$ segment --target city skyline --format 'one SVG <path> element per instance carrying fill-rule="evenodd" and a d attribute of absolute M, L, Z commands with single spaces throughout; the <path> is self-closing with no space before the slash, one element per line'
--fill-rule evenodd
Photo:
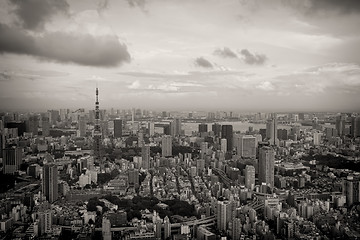
<path fill-rule="evenodd" d="M 71 108 L 93 108 L 94 98 L 93 92 L 97 84 L 100 90 L 101 109 L 134 107 L 150 109 L 199 110 L 231 109 L 242 111 L 350 111 L 359 111 L 360 93 L 360 59 L 359 54 L 360 32 L 358 28 L 360 21 L 360 4 L 356 1 L 311 0 L 307 1 L 250 1 L 246 0 L 236 1 L 159 1 L 132 0 L 126 1 L 56 1 L 2 1 L 0 13 L 0 109 L 9 110 Z"/>

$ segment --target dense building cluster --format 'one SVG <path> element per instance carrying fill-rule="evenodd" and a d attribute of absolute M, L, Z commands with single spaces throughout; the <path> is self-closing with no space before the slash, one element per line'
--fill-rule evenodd
<path fill-rule="evenodd" d="M 51 110 L 41 113 L 29 113 L 7 112 L 1 114 L 0 127 L 0 157 L 2 161 L 0 215 L 1 237 L 9 239 L 62 239 L 66 238 L 93 239 L 245 239 L 288 239 L 359 238 L 360 190 L 359 158 L 360 134 L 360 117 L 355 114 L 317 113 L 250 113 L 244 114 L 232 112 L 159 112 L 136 109 L 126 110 L 101 110 L 96 96 L 95 110 L 76 109 Z"/>

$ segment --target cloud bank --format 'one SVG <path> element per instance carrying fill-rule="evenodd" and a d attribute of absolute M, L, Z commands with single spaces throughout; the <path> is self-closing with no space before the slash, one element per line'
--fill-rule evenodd
<path fill-rule="evenodd" d="M 196 58 L 195 61 L 195 66 L 206 68 L 213 68 L 213 64 L 209 61 L 203 57 L 198 57 L 200 58 Z"/>
<path fill-rule="evenodd" d="M 111 35 L 96 37 L 89 34 L 77 34 L 61 32 L 45 33 L 41 36 L 30 35 L 19 29 L 9 27 L 3 24 L 0 24 L 0 35 L 2 36 L 0 39 L 0 53 L 9 53 L 30 55 L 43 59 L 66 63 L 70 62 L 82 65 L 112 67 L 126 62 L 130 62 L 131 58 L 129 53 L 125 44 L 121 44 L 115 35 Z"/>
<path fill-rule="evenodd" d="M 255 65 L 261 65 L 265 63 L 267 59 L 266 55 L 262 54 L 252 53 L 248 50 L 246 49 L 242 49 L 240 52 L 240 53 L 243 57 L 243 59 L 246 64 Z"/>

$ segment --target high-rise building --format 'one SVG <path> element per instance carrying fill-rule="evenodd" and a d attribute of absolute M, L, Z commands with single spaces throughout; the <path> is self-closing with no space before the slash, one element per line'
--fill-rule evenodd
<path fill-rule="evenodd" d="M 103 169 L 102 156 L 102 136 L 100 122 L 100 112 L 99 105 L 98 92 L 98 88 L 96 88 L 96 93 L 95 112 L 95 123 L 94 128 L 93 139 L 94 161 L 100 163 L 100 168 Z"/>
<path fill-rule="evenodd" d="M 47 200 L 51 203 L 57 200 L 58 198 L 58 174 L 57 165 L 53 163 L 48 163 L 43 166 L 42 186 L 43 195 L 45 196 Z"/>
<path fill-rule="evenodd" d="M 167 238 L 171 237 L 171 224 L 168 216 L 167 215 L 164 219 L 164 239 L 169 239 Z"/>
<path fill-rule="evenodd" d="M 277 128 L 277 116 L 275 112 L 274 114 L 272 114 L 271 118 L 267 120 L 266 129 L 266 137 L 270 143 L 270 145 L 278 145 Z"/>
<path fill-rule="evenodd" d="M 142 129 L 141 128 L 138 132 L 138 142 L 137 140 L 138 144 L 138 147 L 141 148 L 144 144 L 144 134 Z"/>
<path fill-rule="evenodd" d="M 265 183 L 266 185 L 270 185 L 271 188 L 274 187 L 274 169 L 275 153 L 273 148 L 265 146 L 260 149 L 259 154 L 259 184 Z"/>
<path fill-rule="evenodd" d="M 49 110 L 48 113 L 49 111 L 49 115 L 50 121 L 52 125 L 56 124 L 60 117 L 60 114 L 58 110 Z"/>
<path fill-rule="evenodd" d="M 205 156 L 208 148 L 208 142 L 201 142 L 200 147 L 200 158 L 203 159 L 204 159 Z"/>
<path fill-rule="evenodd" d="M 17 171 L 18 171 L 22 162 L 22 149 L 14 146 L 15 147 L 7 148 L 3 149 L 3 173 L 6 174 L 13 174 Z"/>
<path fill-rule="evenodd" d="M 218 201 L 217 206 L 217 215 L 216 213 L 217 221 L 217 229 L 221 231 L 227 231 L 227 226 L 230 221 L 231 221 L 232 215 L 232 203 L 229 201 Z"/>
<path fill-rule="evenodd" d="M 236 149 L 237 151 L 237 155 L 241 157 L 250 158 L 255 158 L 256 156 L 256 149 L 257 141 L 256 137 L 255 137 L 251 135 L 241 135 L 237 143 Z"/>
<path fill-rule="evenodd" d="M 78 125 L 79 137 L 85 137 L 86 135 L 86 121 L 84 116 L 80 116 L 79 118 Z"/>
<path fill-rule="evenodd" d="M 254 166 L 250 165 L 246 165 L 245 170 L 245 184 L 246 188 L 250 189 L 252 190 L 255 186 L 255 170 Z"/>
<path fill-rule="evenodd" d="M 165 134 L 162 138 L 162 156 L 165 157 L 172 156 L 172 136 L 166 135 Z"/>
<path fill-rule="evenodd" d="M 317 146 L 320 144 L 320 140 L 321 140 L 322 133 L 318 132 L 314 132 L 313 135 L 313 143 L 316 147 Z"/>
<path fill-rule="evenodd" d="M 27 132 L 29 132 L 33 134 L 34 136 L 39 134 L 38 133 L 39 120 L 38 116 L 33 115 L 35 116 L 30 116 L 28 121 L 28 125 Z"/>
<path fill-rule="evenodd" d="M 337 116 L 336 120 L 336 124 L 335 125 L 338 135 L 339 136 L 343 136 L 345 133 L 345 117 L 346 119 L 345 115 L 339 115 L 341 116 Z"/>
<path fill-rule="evenodd" d="M 241 235 L 242 227 L 241 219 L 239 218 L 234 218 L 232 222 L 233 223 L 232 226 L 232 239 L 235 240 L 240 240 Z"/>
<path fill-rule="evenodd" d="M 228 152 L 227 151 L 227 139 L 224 138 L 220 140 L 220 150 L 224 153 Z"/>
<path fill-rule="evenodd" d="M 346 201 L 348 206 L 350 206 L 354 203 L 356 203 L 360 202 L 360 180 L 359 176 L 355 176 L 349 175 L 351 176 L 347 176 L 347 178 L 343 180 L 343 193 L 346 197 Z"/>
<path fill-rule="evenodd" d="M 43 117 L 42 120 L 42 136 L 49 136 L 50 134 L 50 122 L 48 117 Z"/>
<path fill-rule="evenodd" d="M 170 132 L 172 137 L 173 135 L 173 137 L 181 135 L 182 127 L 181 129 L 182 125 L 181 120 L 180 118 L 176 118 L 171 122 L 170 123 Z"/>
<path fill-rule="evenodd" d="M 150 137 L 151 136 L 153 136 L 155 132 L 155 126 L 154 122 L 149 122 L 148 125 L 148 129 Z"/>
<path fill-rule="evenodd" d="M 142 167 L 145 169 L 149 169 L 150 167 L 150 146 L 148 145 L 143 145 L 142 148 Z"/>
<path fill-rule="evenodd" d="M 212 124 L 212 131 L 213 131 L 215 136 L 220 137 L 221 135 L 221 125 L 217 123 L 213 123 L 215 124 Z"/>
<path fill-rule="evenodd" d="M 351 120 L 351 136 L 355 138 L 358 137 L 360 137 L 360 116 L 353 116 Z"/>
<path fill-rule="evenodd" d="M 130 186 L 137 188 L 139 187 L 139 170 L 137 169 L 131 168 L 133 169 L 129 169 L 128 173 L 128 177 L 129 185 Z"/>
<path fill-rule="evenodd" d="M 114 122 L 114 138 L 121 138 L 122 136 L 122 120 L 120 119 L 115 119 Z"/>
<path fill-rule="evenodd" d="M 277 131 L 278 139 L 281 140 L 288 140 L 288 130 L 286 129 L 278 129 Z"/>
<path fill-rule="evenodd" d="M 204 123 L 200 124 L 198 126 L 198 131 L 199 133 L 203 133 L 208 131 L 208 125 Z"/>
<path fill-rule="evenodd" d="M 51 233 L 52 229 L 52 210 L 50 209 L 45 209 L 47 210 L 42 210 L 38 212 L 39 224 L 38 231 L 39 229 L 39 235 L 42 235 L 47 233 Z"/>
<path fill-rule="evenodd" d="M 231 152 L 233 149 L 233 126 L 231 125 L 222 125 L 221 135 L 221 139 L 222 138 L 227 140 L 227 152 Z"/>

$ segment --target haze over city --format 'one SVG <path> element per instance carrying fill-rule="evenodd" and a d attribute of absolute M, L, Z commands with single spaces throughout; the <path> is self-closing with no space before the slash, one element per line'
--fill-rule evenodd
<path fill-rule="evenodd" d="M 139 0 L 117 1 L 7 1 L 1 0 L 0 5 L 0 108 L 10 110 L 64 108 L 93 108 L 95 86 L 100 88 L 101 108 L 120 108 L 135 107 L 171 110 L 230 109 L 249 111 L 358 111 L 360 99 L 360 56 L 359 52 L 360 38 L 360 1 L 312 0 L 303 1 L 227 0 L 185 1 Z"/>

